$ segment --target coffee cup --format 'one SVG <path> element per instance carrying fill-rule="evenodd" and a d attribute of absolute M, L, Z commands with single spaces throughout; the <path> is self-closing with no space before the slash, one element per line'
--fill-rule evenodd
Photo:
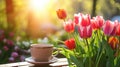
<path fill-rule="evenodd" d="M 30 49 L 31 57 L 36 61 L 42 62 L 46 62 L 50 60 L 50 58 L 51 60 L 53 56 L 52 55 L 53 49 L 53 45 L 49 44 L 31 44 Z"/>

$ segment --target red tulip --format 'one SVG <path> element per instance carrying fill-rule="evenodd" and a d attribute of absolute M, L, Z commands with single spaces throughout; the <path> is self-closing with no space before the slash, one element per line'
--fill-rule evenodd
<path fill-rule="evenodd" d="M 118 43 L 119 45 L 119 40 L 118 39 L 114 37 L 110 37 L 108 42 L 113 50 L 117 48 Z"/>
<path fill-rule="evenodd" d="M 68 20 L 67 22 L 64 22 L 64 30 L 65 30 L 70 33 L 73 32 L 74 32 L 75 24 L 72 20 Z"/>
<path fill-rule="evenodd" d="M 107 36 L 114 35 L 115 35 L 116 26 L 115 23 L 111 22 L 112 21 L 107 20 L 103 27 L 103 30 L 104 34 L 109 35 Z"/>
<path fill-rule="evenodd" d="M 91 18 L 91 21 L 93 29 L 98 29 L 102 28 L 103 24 L 104 24 L 104 20 L 102 16 L 96 16 L 95 18 L 94 16 L 92 20 Z"/>
<path fill-rule="evenodd" d="M 57 15 L 59 19 L 65 19 L 67 16 L 66 11 L 63 9 L 59 9 L 55 12 L 57 12 Z"/>
<path fill-rule="evenodd" d="M 71 50 L 75 48 L 76 47 L 74 38 L 72 38 L 70 39 L 65 41 L 65 46 L 66 44 L 67 48 Z"/>
<path fill-rule="evenodd" d="M 92 33 L 92 28 L 90 24 L 89 26 L 85 27 L 79 26 L 78 31 L 81 38 L 87 38 L 91 37 Z"/>

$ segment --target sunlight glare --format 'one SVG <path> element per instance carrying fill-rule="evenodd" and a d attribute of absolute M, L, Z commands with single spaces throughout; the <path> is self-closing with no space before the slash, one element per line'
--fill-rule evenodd
<path fill-rule="evenodd" d="M 51 0 L 30 0 L 30 8 L 32 8 L 34 10 L 41 10 L 39 11 L 46 9 L 47 8 L 50 1 Z"/>

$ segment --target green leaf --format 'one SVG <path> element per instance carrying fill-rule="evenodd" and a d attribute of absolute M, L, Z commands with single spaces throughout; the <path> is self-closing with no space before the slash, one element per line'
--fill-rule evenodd
<path fill-rule="evenodd" d="M 117 62 L 115 67 L 120 67 L 120 57 L 119 59 L 118 57 Z"/>
<path fill-rule="evenodd" d="M 74 61 L 74 64 L 78 67 L 84 67 L 83 64 L 83 62 L 82 61 L 77 59 L 75 56 L 71 55 L 70 54 L 70 58 L 73 63 Z"/>
<path fill-rule="evenodd" d="M 98 51 L 96 57 L 97 55 L 96 60 L 96 65 L 97 67 L 99 63 L 102 55 L 103 49 L 102 44 L 99 44 L 99 47 L 97 51 Z"/>
<path fill-rule="evenodd" d="M 107 60 L 106 67 L 114 67 L 114 57 L 112 48 L 111 48 L 107 42 L 108 41 L 103 38 L 103 40 L 102 44 L 104 47 L 106 54 L 107 58 L 108 56 Z"/>
<path fill-rule="evenodd" d="M 82 43 L 83 43 L 80 39 L 78 34 L 75 34 L 74 36 L 76 43 L 76 51 L 82 54 L 86 53 L 85 52 L 84 48 L 82 47 Z"/>

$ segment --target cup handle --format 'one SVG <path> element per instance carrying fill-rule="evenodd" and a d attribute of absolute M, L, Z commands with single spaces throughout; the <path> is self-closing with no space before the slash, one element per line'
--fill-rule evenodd
<path fill-rule="evenodd" d="M 57 56 L 60 52 L 60 50 L 58 48 L 54 47 L 53 50 L 52 56 L 53 54 L 53 56 Z"/>

